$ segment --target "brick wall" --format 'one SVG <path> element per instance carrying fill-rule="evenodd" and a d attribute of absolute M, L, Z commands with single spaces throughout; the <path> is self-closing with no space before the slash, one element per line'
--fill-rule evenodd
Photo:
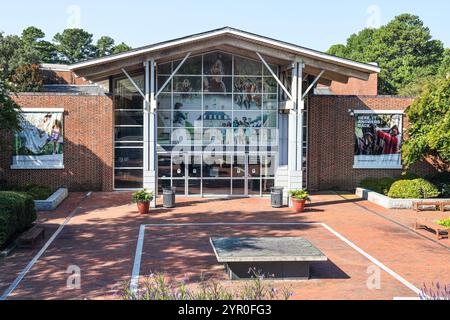
<path fill-rule="evenodd" d="M 73 190 L 111 191 L 113 187 L 113 110 L 111 97 L 106 96 L 33 94 L 19 94 L 15 99 L 23 109 L 30 108 L 65 108 L 64 121 L 64 160 L 65 170 L 11 170 L 10 167 L 12 154 L 11 150 L 3 151 L 0 160 L 0 180 L 5 180 L 12 184 L 22 185 L 32 183 L 51 185 L 52 187 L 67 186 Z M 7 137 L 8 141 L 12 141 L 12 137 Z"/>
<path fill-rule="evenodd" d="M 310 101 L 309 122 L 309 153 L 308 188 L 313 191 L 318 190 L 329 190 L 333 189 L 344 190 L 352 190 L 364 179 L 368 177 L 396 177 L 402 174 L 402 170 L 383 170 L 353 169 L 354 159 L 354 140 L 355 120 L 348 113 L 348 109 L 359 110 L 371 109 L 376 110 L 406 110 L 414 102 L 412 98 L 385 96 L 313 96 Z M 426 163 L 422 163 L 412 168 L 413 171 L 421 175 L 425 175 L 435 172 L 434 168 Z M 405 118 L 404 126 L 408 125 Z"/>
<path fill-rule="evenodd" d="M 354 78 L 350 78 L 347 84 L 337 82 L 333 82 L 330 88 L 333 95 L 357 95 L 362 96 L 367 95 L 374 96 L 378 95 L 378 74 L 375 73 L 370 75 L 369 79 L 366 81 Z"/>
<path fill-rule="evenodd" d="M 76 77 L 74 73 L 70 71 L 66 71 L 50 70 L 44 69 L 40 71 L 42 72 L 41 73 L 44 85 L 54 84 L 58 84 L 65 85 L 63 84 L 72 85 L 85 85 L 90 84 L 90 83 L 82 78 L 78 77 Z"/>

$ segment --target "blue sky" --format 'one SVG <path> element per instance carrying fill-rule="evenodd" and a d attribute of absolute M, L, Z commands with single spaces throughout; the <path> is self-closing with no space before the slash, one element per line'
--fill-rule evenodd
<path fill-rule="evenodd" d="M 92 33 L 96 39 L 102 35 L 110 35 L 118 42 L 123 41 L 134 47 L 150 44 L 225 26 L 230 26 L 323 51 L 327 50 L 332 44 L 344 42 L 349 35 L 369 25 L 374 26 L 386 23 L 396 15 L 407 12 L 419 15 L 432 32 L 434 37 L 443 41 L 446 47 L 450 47 L 450 20 L 448 16 L 450 9 L 450 0 L 438 0 L 422 1 L 416 0 L 348 0 L 334 1 L 330 0 L 314 1 L 277 0 L 273 1 L 237 0 L 157 1 L 131 0 L 124 1 L 86 0 L 39 0 L 8 0 L 2 2 L 2 18 L 0 22 L 0 30 L 8 34 L 19 34 L 24 27 L 33 25 L 43 29 L 49 39 L 56 33 L 69 26 L 80 26 Z"/>

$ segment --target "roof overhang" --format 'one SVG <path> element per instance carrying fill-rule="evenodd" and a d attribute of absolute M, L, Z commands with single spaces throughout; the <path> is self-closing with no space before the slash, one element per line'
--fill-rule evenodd
<path fill-rule="evenodd" d="M 142 69 L 144 62 L 152 59 L 159 63 L 182 58 L 188 52 L 192 52 L 192 55 L 203 53 L 209 51 L 221 50 L 257 59 L 256 51 L 266 58 L 268 62 L 287 67 L 295 61 L 303 61 L 305 67 L 303 72 L 313 75 L 317 75 L 325 69 L 322 79 L 347 83 L 349 78 L 355 78 L 367 81 L 371 73 L 380 73 L 380 68 L 375 65 L 362 63 L 334 56 L 314 50 L 232 28 L 224 28 L 140 48 L 123 53 L 86 61 L 71 65 L 70 69 L 76 74 L 94 82 L 103 80 L 112 75 L 120 74 L 121 68 L 136 69 Z"/>

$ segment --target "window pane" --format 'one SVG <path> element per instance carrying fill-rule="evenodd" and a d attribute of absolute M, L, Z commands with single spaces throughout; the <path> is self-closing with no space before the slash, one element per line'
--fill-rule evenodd
<path fill-rule="evenodd" d="M 143 125 L 143 112 L 141 111 L 116 111 L 115 114 L 115 125 Z"/>
<path fill-rule="evenodd" d="M 235 75 L 261 75 L 262 73 L 262 63 L 253 60 L 247 59 L 241 57 L 235 56 L 234 64 L 235 68 Z"/>
<path fill-rule="evenodd" d="M 186 162 L 185 158 L 187 158 L 183 155 L 173 155 L 172 160 L 172 176 L 175 178 L 184 178 L 186 175 Z"/>
<path fill-rule="evenodd" d="M 233 130 L 231 129 L 226 129 L 212 128 L 210 129 L 206 129 L 204 130 L 203 141 L 204 145 L 209 145 L 213 144 L 218 145 L 233 145 L 234 143 Z"/>
<path fill-rule="evenodd" d="M 203 173 L 204 177 L 213 178 L 231 178 L 232 174 L 231 161 L 233 160 L 226 156 L 217 158 L 218 157 L 210 157 L 204 154 L 204 162 Z"/>
<path fill-rule="evenodd" d="M 188 195 L 201 195 L 201 180 L 189 180 L 188 193 Z"/>
<path fill-rule="evenodd" d="M 188 158 L 189 160 L 188 169 L 189 177 L 197 178 L 201 178 L 202 176 L 201 172 L 202 166 L 202 156 L 192 156 Z"/>
<path fill-rule="evenodd" d="M 158 110 L 171 110 L 172 106 L 172 95 L 170 94 L 163 93 L 161 94 L 160 94 L 157 101 L 158 105 Z"/>
<path fill-rule="evenodd" d="M 236 156 L 234 157 L 233 170 L 233 177 L 236 178 L 243 178 L 245 177 L 246 163 L 246 156 Z"/>
<path fill-rule="evenodd" d="M 163 145 L 170 145 L 171 143 L 171 136 L 172 130 L 169 128 L 159 128 L 157 131 L 157 140 L 158 144 Z"/>
<path fill-rule="evenodd" d="M 143 141 L 143 128 L 141 127 L 116 127 L 115 130 L 115 140 L 118 141 Z"/>
<path fill-rule="evenodd" d="M 160 195 L 162 194 L 164 189 L 170 189 L 171 187 L 171 180 L 165 180 L 159 179 L 158 182 L 158 194 Z"/>
<path fill-rule="evenodd" d="M 262 102 L 262 96 L 259 94 L 235 94 L 234 97 L 234 110 L 261 110 Z"/>
<path fill-rule="evenodd" d="M 204 56 L 204 75 L 211 75 L 215 76 L 220 75 L 232 75 L 232 59 L 231 55 L 226 54 L 218 52 L 208 54 Z"/>
<path fill-rule="evenodd" d="M 273 77 L 265 77 L 264 80 L 264 93 L 277 93 L 278 85 L 276 81 Z"/>
<path fill-rule="evenodd" d="M 204 99 L 204 109 L 207 110 L 232 110 L 232 95 L 216 94 L 205 94 Z"/>
<path fill-rule="evenodd" d="M 129 170 L 117 169 L 119 170 L 115 170 L 115 188 L 118 189 L 138 189 L 143 188 L 143 170 Z"/>
<path fill-rule="evenodd" d="M 278 100 L 277 95 L 265 95 L 263 96 L 264 106 L 264 110 L 278 110 Z"/>
<path fill-rule="evenodd" d="M 202 56 L 197 56 L 199 57 L 194 57 L 187 59 L 177 73 L 177 74 L 192 75 L 201 75 L 202 69 Z M 178 66 L 181 62 L 181 60 L 174 62 L 174 69 L 178 67 Z"/>
<path fill-rule="evenodd" d="M 262 180 L 262 187 L 263 195 L 270 195 L 271 191 L 271 189 L 275 187 L 275 180 Z"/>
<path fill-rule="evenodd" d="M 249 179 L 248 182 L 248 193 L 249 195 L 258 196 L 261 194 L 261 180 L 257 179 Z"/>
<path fill-rule="evenodd" d="M 172 74 L 172 64 L 170 61 L 169 63 L 159 64 L 158 63 L 157 68 L 158 74 L 160 74 L 168 75 Z"/>
<path fill-rule="evenodd" d="M 233 180 L 232 183 L 232 195 L 237 196 L 244 196 L 245 194 L 245 180 Z"/>
<path fill-rule="evenodd" d="M 202 112 L 200 111 L 180 111 L 176 109 L 173 114 L 173 127 L 176 128 L 187 128 L 192 129 L 195 127 L 201 127 L 202 125 Z"/>
<path fill-rule="evenodd" d="M 232 91 L 232 77 L 227 77 L 217 76 L 215 77 L 206 77 L 204 78 L 203 89 L 204 87 L 204 92 L 208 93 L 231 93 Z"/>
<path fill-rule="evenodd" d="M 273 72 L 277 75 L 278 73 L 278 67 L 275 65 L 270 65 L 269 63 L 269 65 Z M 265 76 L 270 76 L 271 74 L 269 70 L 264 66 L 263 67 L 263 72 Z"/>
<path fill-rule="evenodd" d="M 224 180 L 203 180 L 203 194 L 208 195 L 230 195 L 231 193 L 231 180 L 226 179 Z"/>
<path fill-rule="evenodd" d="M 114 96 L 113 98 L 114 106 L 115 110 L 123 109 L 130 110 L 128 109 L 142 110 L 143 108 L 143 100 L 142 96 L 138 95 L 129 95 L 127 96 Z"/>
<path fill-rule="evenodd" d="M 169 76 L 158 76 L 157 81 L 157 90 L 159 91 L 169 78 Z M 171 80 L 166 86 L 162 92 L 171 92 L 172 90 L 172 84 L 173 80 Z"/>
<path fill-rule="evenodd" d="M 114 82 L 114 95 L 118 95 L 139 94 L 139 92 L 133 84 L 128 78 L 123 78 L 125 79 L 119 79 L 115 81 Z M 144 86 L 145 82 L 143 73 L 142 75 L 137 75 L 131 76 L 134 81 L 138 86 L 141 90 L 144 90 Z"/>
<path fill-rule="evenodd" d="M 276 111 L 271 111 L 273 112 L 268 111 L 266 112 L 265 110 L 264 115 L 264 127 L 269 128 L 276 128 L 277 126 L 277 115 L 278 115 Z"/>
<path fill-rule="evenodd" d="M 115 151 L 115 167 L 118 168 L 132 167 L 141 168 L 143 167 L 143 148 L 138 149 L 124 148 L 116 148 Z"/>
<path fill-rule="evenodd" d="M 257 178 L 261 176 L 261 160 L 260 156 L 254 155 L 249 155 L 249 162 L 248 166 L 249 170 L 249 176 L 255 178 Z"/>
<path fill-rule="evenodd" d="M 203 115 L 203 126 L 206 128 L 231 128 L 232 126 L 232 111 L 206 111 Z"/>
<path fill-rule="evenodd" d="M 262 92 L 262 78 L 258 77 L 235 77 L 234 82 L 234 92 L 237 93 L 251 93 L 253 94 Z"/>
<path fill-rule="evenodd" d="M 173 180 L 172 186 L 176 189 L 176 195 L 184 196 L 185 194 L 185 184 L 186 186 L 185 180 Z"/>
<path fill-rule="evenodd" d="M 159 155 L 158 158 L 158 177 L 163 178 L 170 178 L 171 176 L 171 156 L 169 155 Z"/>
<path fill-rule="evenodd" d="M 275 165 L 276 167 L 275 160 L 275 156 L 267 155 L 263 155 L 265 156 L 261 156 L 262 167 L 262 171 L 261 173 L 262 177 L 268 178 L 272 178 L 275 177 Z"/>
<path fill-rule="evenodd" d="M 235 118 L 234 119 L 233 123 L 233 127 L 250 127 L 257 128 L 262 127 L 262 116 L 261 112 L 252 111 L 246 112 L 239 111 L 234 113 Z"/>
<path fill-rule="evenodd" d="M 201 92 L 202 90 L 202 77 L 198 76 L 199 77 L 178 76 L 175 76 L 173 82 L 174 80 L 174 92 L 184 92 L 188 93 L 193 92 Z"/>
<path fill-rule="evenodd" d="M 172 113 L 169 111 L 161 111 L 157 112 L 157 119 L 158 117 L 157 126 L 160 128 L 171 128 L 172 124 Z"/>
<path fill-rule="evenodd" d="M 202 108 L 202 98 L 201 94 L 174 94 L 174 103 L 173 105 L 175 110 L 201 110 Z"/>

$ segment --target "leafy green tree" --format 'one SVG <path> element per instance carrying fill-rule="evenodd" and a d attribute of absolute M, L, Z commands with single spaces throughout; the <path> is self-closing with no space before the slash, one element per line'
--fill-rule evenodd
<path fill-rule="evenodd" d="M 112 54 L 113 49 L 115 45 L 115 40 L 110 37 L 106 36 L 102 36 L 97 42 L 97 56 L 99 57 L 103 57 Z"/>
<path fill-rule="evenodd" d="M 20 37 L 12 35 L 4 36 L 0 32 L 0 78 L 4 80 L 4 81 L 9 80 L 10 81 L 13 74 L 18 67 L 27 64 L 38 64 L 41 62 L 40 57 L 37 51 L 29 47 L 23 45 L 23 41 Z"/>
<path fill-rule="evenodd" d="M 382 69 L 380 76 L 379 87 L 380 94 L 397 94 L 401 89 L 406 87 L 411 83 L 415 81 L 417 77 L 428 77 L 436 74 L 442 62 L 442 58 L 444 50 L 443 43 L 438 40 L 433 40 L 429 28 L 425 26 L 418 16 L 408 14 L 404 14 L 394 18 L 392 21 L 378 29 L 365 29 L 360 32 L 349 37 L 346 45 L 335 45 L 330 48 L 329 53 L 339 56 L 367 63 L 372 62 L 377 62 Z"/>
<path fill-rule="evenodd" d="M 90 58 L 95 57 L 97 52 L 96 48 L 93 44 L 93 35 L 87 32 L 82 29 L 75 28 L 73 29 L 65 29 L 62 33 L 58 33 L 54 36 L 54 40 L 56 43 L 56 47 L 60 60 L 65 63 L 75 63 Z"/>
<path fill-rule="evenodd" d="M 38 92 L 42 90 L 43 84 L 43 80 L 41 76 L 40 67 L 38 64 L 25 64 L 18 67 L 15 71 L 11 78 L 11 80 L 14 85 L 15 90 L 18 92 Z"/>
<path fill-rule="evenodd" d="M 129 46 L 123 42 L 113 47 L 112 54 L 118 54 L 124 52 L 126 52 L 132 50 L 132 47 Z"/>
<path fill-rule="evenodd" d="M 21 121 L 20 106 L 11 98 L 10 94 L 12 90 L 11 84 L 1 79 L 0 80 L 0 136 L 5 136 L 14 133 L 20 129 L 20 119 Z M 5 138 L 0 139 L 0 148 L 4 147 Z"/>
<path fill-rule="evenodd" d="M 443 55 L 442 62 L 442 63 L 439 69 L 439 75 L 446 77 L 450 76 L 450 48 L 446 49 Z"/>
<path fill-rule="evenodd" d="M 118 45 L 115 45 L 115 40 L 110 37 L 106 36 L 102 36 L 97 42 L 97 57 L 102 57 L 107 56 L 112 54 L 116 54 L 124 52 L 131 50 L 131 47 L 130 47 L 124 43 L 123 42 Z"/>
<path fill-rule="evenodd" d="M 29 49 L 34 50 L 38 53 L 40 60 L 44 63 L 58 63 L 58 58 L 55 45 L 50 42 L 43 40 L 45 38 L 45 34 L 42 30 L 32 26 L 23 30 L 21 38 L 24 46 L 28 47 Z"/>
<path fill-rule="evenodd" d="M 407 110 L 407 114 L 410 124 L 407 131 L 408 139 L 404 142 L 403 155 L 405 164 L 409 166 L 422 160 L 428 157 L 433 157 L 439 159 L 444 163 L 450 163 L 450 79 L 446 78 L 442 78 L 427 83 L 423 92 L 414 102 L 412 106 Z"/>

